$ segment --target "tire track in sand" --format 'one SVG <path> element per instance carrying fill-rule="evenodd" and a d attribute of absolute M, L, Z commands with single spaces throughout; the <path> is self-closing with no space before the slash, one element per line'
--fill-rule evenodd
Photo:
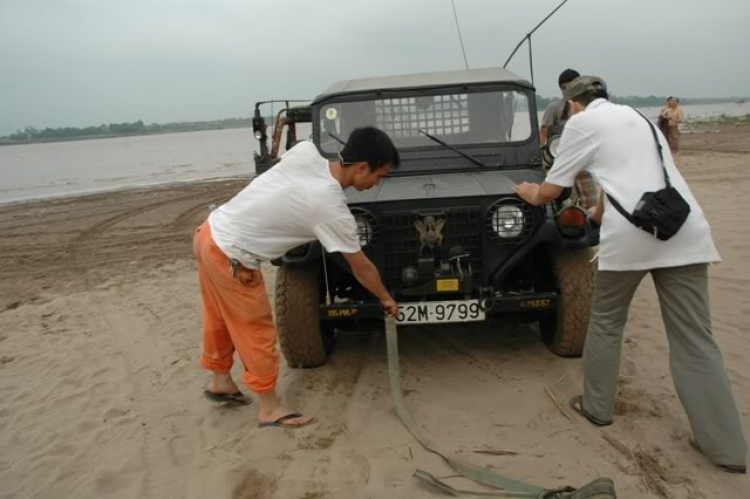
<path fill-rule="evenodd" d="M 139 434 L 140 472 L 144 474 L 141 489 L 142 497 L 174 497 L 187 495 L 184 485 L 175 489 L 177 482 L 171 473 L 155 473 L 145 466 L 150 462 L 172 462 L 175 466 L 174 451 L 170 445 L 161 444 L 158 436 L 165 433 L 155 430 L 165 425 L 171 425 L 164 418 L 165 414 L 173 413 L 180 405 L 177 400 L 171 400 L 170 391 L 165 389 L 162 373 L 165 369 L 164 358 L 144 323 L 136 317 L 132 310 L 121 308 L 115 309 L 104 300 L 95 299 L 95 308 L 107 326 L 107 330 L 120 352 L 125 379 L 131 389 L 132 410 L 143 422 Z M 90 254 L 113 228 L 124 221 L 191 199 L 195 199 L 195 195 L 183 195 L 122 212 L 84 229 L 68 246 L 72 262 L 88 291 L 94 293 L 101 293 L 92 281 L 91 269 L 86 263 L 98 260 Z M 182 226 L 187 219 L 194 216 L 206 206 L 205 202 L 193 205 L 179 213 L 172 225 Z M 173 428 L 169 428 L 172 434 L 179 432 Z M 119 240 L 115 237 L 114 244 Z"/>

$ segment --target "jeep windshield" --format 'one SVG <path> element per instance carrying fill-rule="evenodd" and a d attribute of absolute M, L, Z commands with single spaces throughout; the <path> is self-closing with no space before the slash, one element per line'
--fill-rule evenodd
<path fill-rule="evenodd" d="M 356 127 L 373 126 L 385 131 L 391 138 L 402 155 L 402 166 L 398 171 L 404 173 L 417 171 L 453 169 L 480 168 L 476 163 L 429 138 L 423 131 L 479 161 L 488 167 L 505 166 L 502 149 L 515 143 L 526 142 L 531 139 L 531 118 L 528 95 L 522 91 L 502 89 L 474 91 L 464 88 L 430 92 L 427 96 L 422 90 L 418 95 L 401 93 L 387 96 L 343 96 L 319 103 L 316 135 L 324 154 L 335 155 L 343 148 L 342 143 Z"/>

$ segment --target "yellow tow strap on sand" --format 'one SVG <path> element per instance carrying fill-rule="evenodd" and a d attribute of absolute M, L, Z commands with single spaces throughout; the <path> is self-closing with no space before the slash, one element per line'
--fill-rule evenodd
<path fill-rule="evenodd" d="M 579 489 L 568 487 L 552 490 L 530 485 L 520 481 L 508 478 L 490 470 L 465 461 L 454 458 L 440 450 L 438 446 L 421 432 L 404 403 L 401 381 L 398 348 L 397 327 L 395 318 L 386 318 L 385 324 L 390 386 L 396 410 L 402 422 L 422 446 L 441 457 L 455 471 L 461 475 L 482 484 L 494 487 L 501 490 L 486 492 L 475 492 L 456 489 L 423 470 L 416 470 L 413 476 L 422 482 L 457 497 L 470 495 L 475 496 L 497 498 L 567 499 L 616 499 L 613 480 L 605 478 L 600 478 Z"/>

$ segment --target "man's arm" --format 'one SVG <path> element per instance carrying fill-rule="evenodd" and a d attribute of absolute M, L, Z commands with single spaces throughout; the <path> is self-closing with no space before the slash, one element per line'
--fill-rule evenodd
<path fill-rule="evenodd" d="M 557 119 L 555 109 L 555 101 L 551 102 L 545 110 L 540 128 L 539 135 L 540 147 L 543 147 L 546 143 L 548 136 L 548 131 L 549 127 L 555 123 Z"/>
<path fill-rule="evenodd" d="M 341 253 L 349 264 L 356 279 L 369 291 L 376 296 L 389 316 L 395 317 L 398 312 L 398 305 L 388 292 L 382 282 L 379 272 L 376 267 L 362 251 L 355 253 Z"/>
<path fill-rule="evenodd" d="M 557 198 L 563 192 L 563 187 L 545 182 L 541 184 L 531 183 L 524 182 L 515 186 L 514 190 L 516 194 L 529 204 L 536 206 L 541 206 Z"/>
<path fill-rule="evenodd" d="M 515 192 L 526 202 L 535 206 L 541 206 L 557 198 L 562 192 L 564 187 L 574 186 L 575 179 L 579 172 L 592 162 L 596 150 L 596 146 L 592 139 L 585 133 L 573 126 L 573 121 L 577 118 L 573 118 L 567 124 L 562 134 L 559 154 L 547 176 L 547 180 L 541 184 L 527 183 L 522 183 L 514 187 Z"/>
<path fill-rule="evenodd" d="M 542 147 L 543 148 L 547 141 L 548 129 L 547 125 L 542 125 L 539 132 L 539 137 L 540 147 Z"/>

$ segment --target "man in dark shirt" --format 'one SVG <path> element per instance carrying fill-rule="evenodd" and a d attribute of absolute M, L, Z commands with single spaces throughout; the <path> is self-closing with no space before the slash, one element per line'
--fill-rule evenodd
<path fill-rule="evenodd" d="M 561 134 L 564 126 L 571 115 L 570 103 L 563 97 L 548 105 L 544 114 L 539 134 L 540 144 L 544 148 L 548 139 Z M 598 203 L 598 188 L 590 173 L 582 171 L 576 180 L 573 192 L 572 201 L 582 207 L 588 209 L 596 207 Z M 566 69 L 560 74 L 558 79 L 559 87 L 563 95 L 568 84 L 581 75 L 574 69 Z"/>

